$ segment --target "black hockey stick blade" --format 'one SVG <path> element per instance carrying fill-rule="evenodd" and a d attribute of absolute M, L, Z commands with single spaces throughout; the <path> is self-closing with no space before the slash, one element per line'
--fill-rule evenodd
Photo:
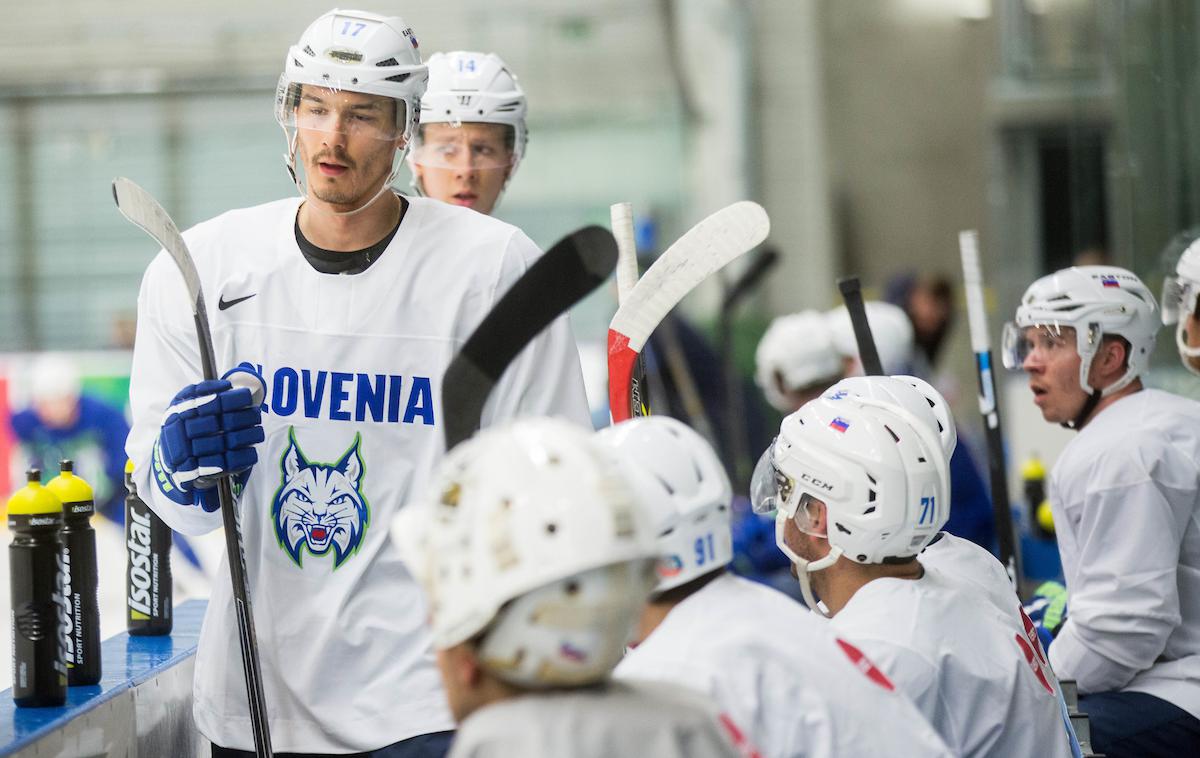
<path fill-rule="evenodd" d="M 722 303 L 722 312 L 728 312 L 735 307 L 756 288 L 765 276 L 779 261 L 779 252 L 773 248 L 764 248 L 757 255 L 744 269 L 738 279 L 733 282 L 725 292 Z"/>
<path fill-rule="evenodd" d="M 860 360 L 866 375 L 884 375 L 882 365 L 870 327 L 861 291 L 861 285 L 858 277 L 852 276 L 838 279 L 838 286 L 844 300 L 850 318 L 859 352 Z"/>
<path fill-rule="evenodd" d="M 216 482 L 224 532 L 234 602 L 237 619 L 255 753 L 260 758 L 270 758 L 273 754 L 252 609 L 245 572 L 244 550 L 234 508 L 235 499 L 229 477 L 221 477 Z M 217 379 L 214 350 L 201 287 L 195 263 L 175 223 L 153 196 L 131 180 L 119 176 L 112 183 L 114 200 L 121 214 L 148 234 L 170 255 L 183 277 L 190 298 L 204 379 Z"/>
<path fill-rule="evenodd" d="M 491 310 L 467 340 L 447 368 L 442 381 L 442 411 L 447 451 L 468 438 L 479 428 L 484 404 L 507 366 L 533 339 L 563 313 L 602 283 L 613 273 L 617 262 L 616 242 L 609 231 L 599 226 L 589 226 L 573 232 L 555 244 L 528 269 Z"/>

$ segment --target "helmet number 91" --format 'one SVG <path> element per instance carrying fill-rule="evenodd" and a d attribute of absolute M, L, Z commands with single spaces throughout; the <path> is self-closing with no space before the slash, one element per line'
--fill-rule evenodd
<path fill-rule="evenodd" d="M 715 559 L 715 552 L 712 532 L 707 535 L 695 538 L 694 547 L 697 566 L 702 566 Z"/>

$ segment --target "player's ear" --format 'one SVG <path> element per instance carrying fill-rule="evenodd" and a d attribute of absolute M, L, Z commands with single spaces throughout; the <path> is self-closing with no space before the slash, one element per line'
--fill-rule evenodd
<path fill-rule="evenodd" d="M 1098 378 L 1104 382 L 1110 379 L 1115 379 L 1124 373 L 1127 363 L 1127 344 L 1121 339 L 1103 339 L 1098 355 L 1102 376 Z"/>

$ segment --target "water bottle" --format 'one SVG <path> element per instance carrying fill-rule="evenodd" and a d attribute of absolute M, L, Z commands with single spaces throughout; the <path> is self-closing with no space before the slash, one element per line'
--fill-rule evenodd
<path fill-rule="evenodd" d="M 1045 540 L 1053 540 L 1055 532 L 1050 504 L 1047 498 L 1045 484 L 1046 472 L 1044 466 L 1038 456 L 1034 454 L 1022 466 L 1023 487 L 1033 533 L 1038 537 Z"/>
<path fill-rule="evenodd" d="M 16 705 L 22 707 L 62 706 L 66 701 L 68 678 L 65 656 L 65 623 L 67 610 L 62 593 L 62 543 L 60 537 L 63 520 L 61 503 L 52 492 L 40 484 L 40 469 L 30 469 L 27 473 L 27 484 L 11 496 L 7 503 L 8 527 L 13 536 L 9 549 L 12 615 L 12 656 L 13 698 Z"/>
<path fill-rule="evenodd" d="M 126 587 L 127 607 L 127 629 L 129 634 L 143 636 L 165 635 L 171 632 L 173 603 L 171 571 L 170 567 L 171 531 L 138 496 L 133 479 L 133 462 L 128 460 L 125 470 L 125 481 L 128 492 L 125 502 L 125 530 L 127 553 Z"/>
<path fill-rule="evenodd" d="M 67 605 L 66 654 L 69 686 L 98 684 L 101 677 L 101 636 L 98 597 L 98 576 L 95 532 L 90 520 L 95 510 L 93 490 L 87 482 L 74 474 L 72 460 L 60 461 L 60 474 L 45 486 L 62 502 L 63 516 L 62 532 L 64 573 L 63 594 Z"/>

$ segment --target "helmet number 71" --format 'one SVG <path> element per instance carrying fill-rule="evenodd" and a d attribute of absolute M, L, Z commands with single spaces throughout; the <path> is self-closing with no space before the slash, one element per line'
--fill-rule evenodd
<path fill-rule="evenodd" d="M 920 515 L 918 522 L 918 526 L 927 523 L 933 523 L 936 510 L 935 499 L 932 495 L 928 497 L 922 497 L 920 503 L 922 509 Z"/>

